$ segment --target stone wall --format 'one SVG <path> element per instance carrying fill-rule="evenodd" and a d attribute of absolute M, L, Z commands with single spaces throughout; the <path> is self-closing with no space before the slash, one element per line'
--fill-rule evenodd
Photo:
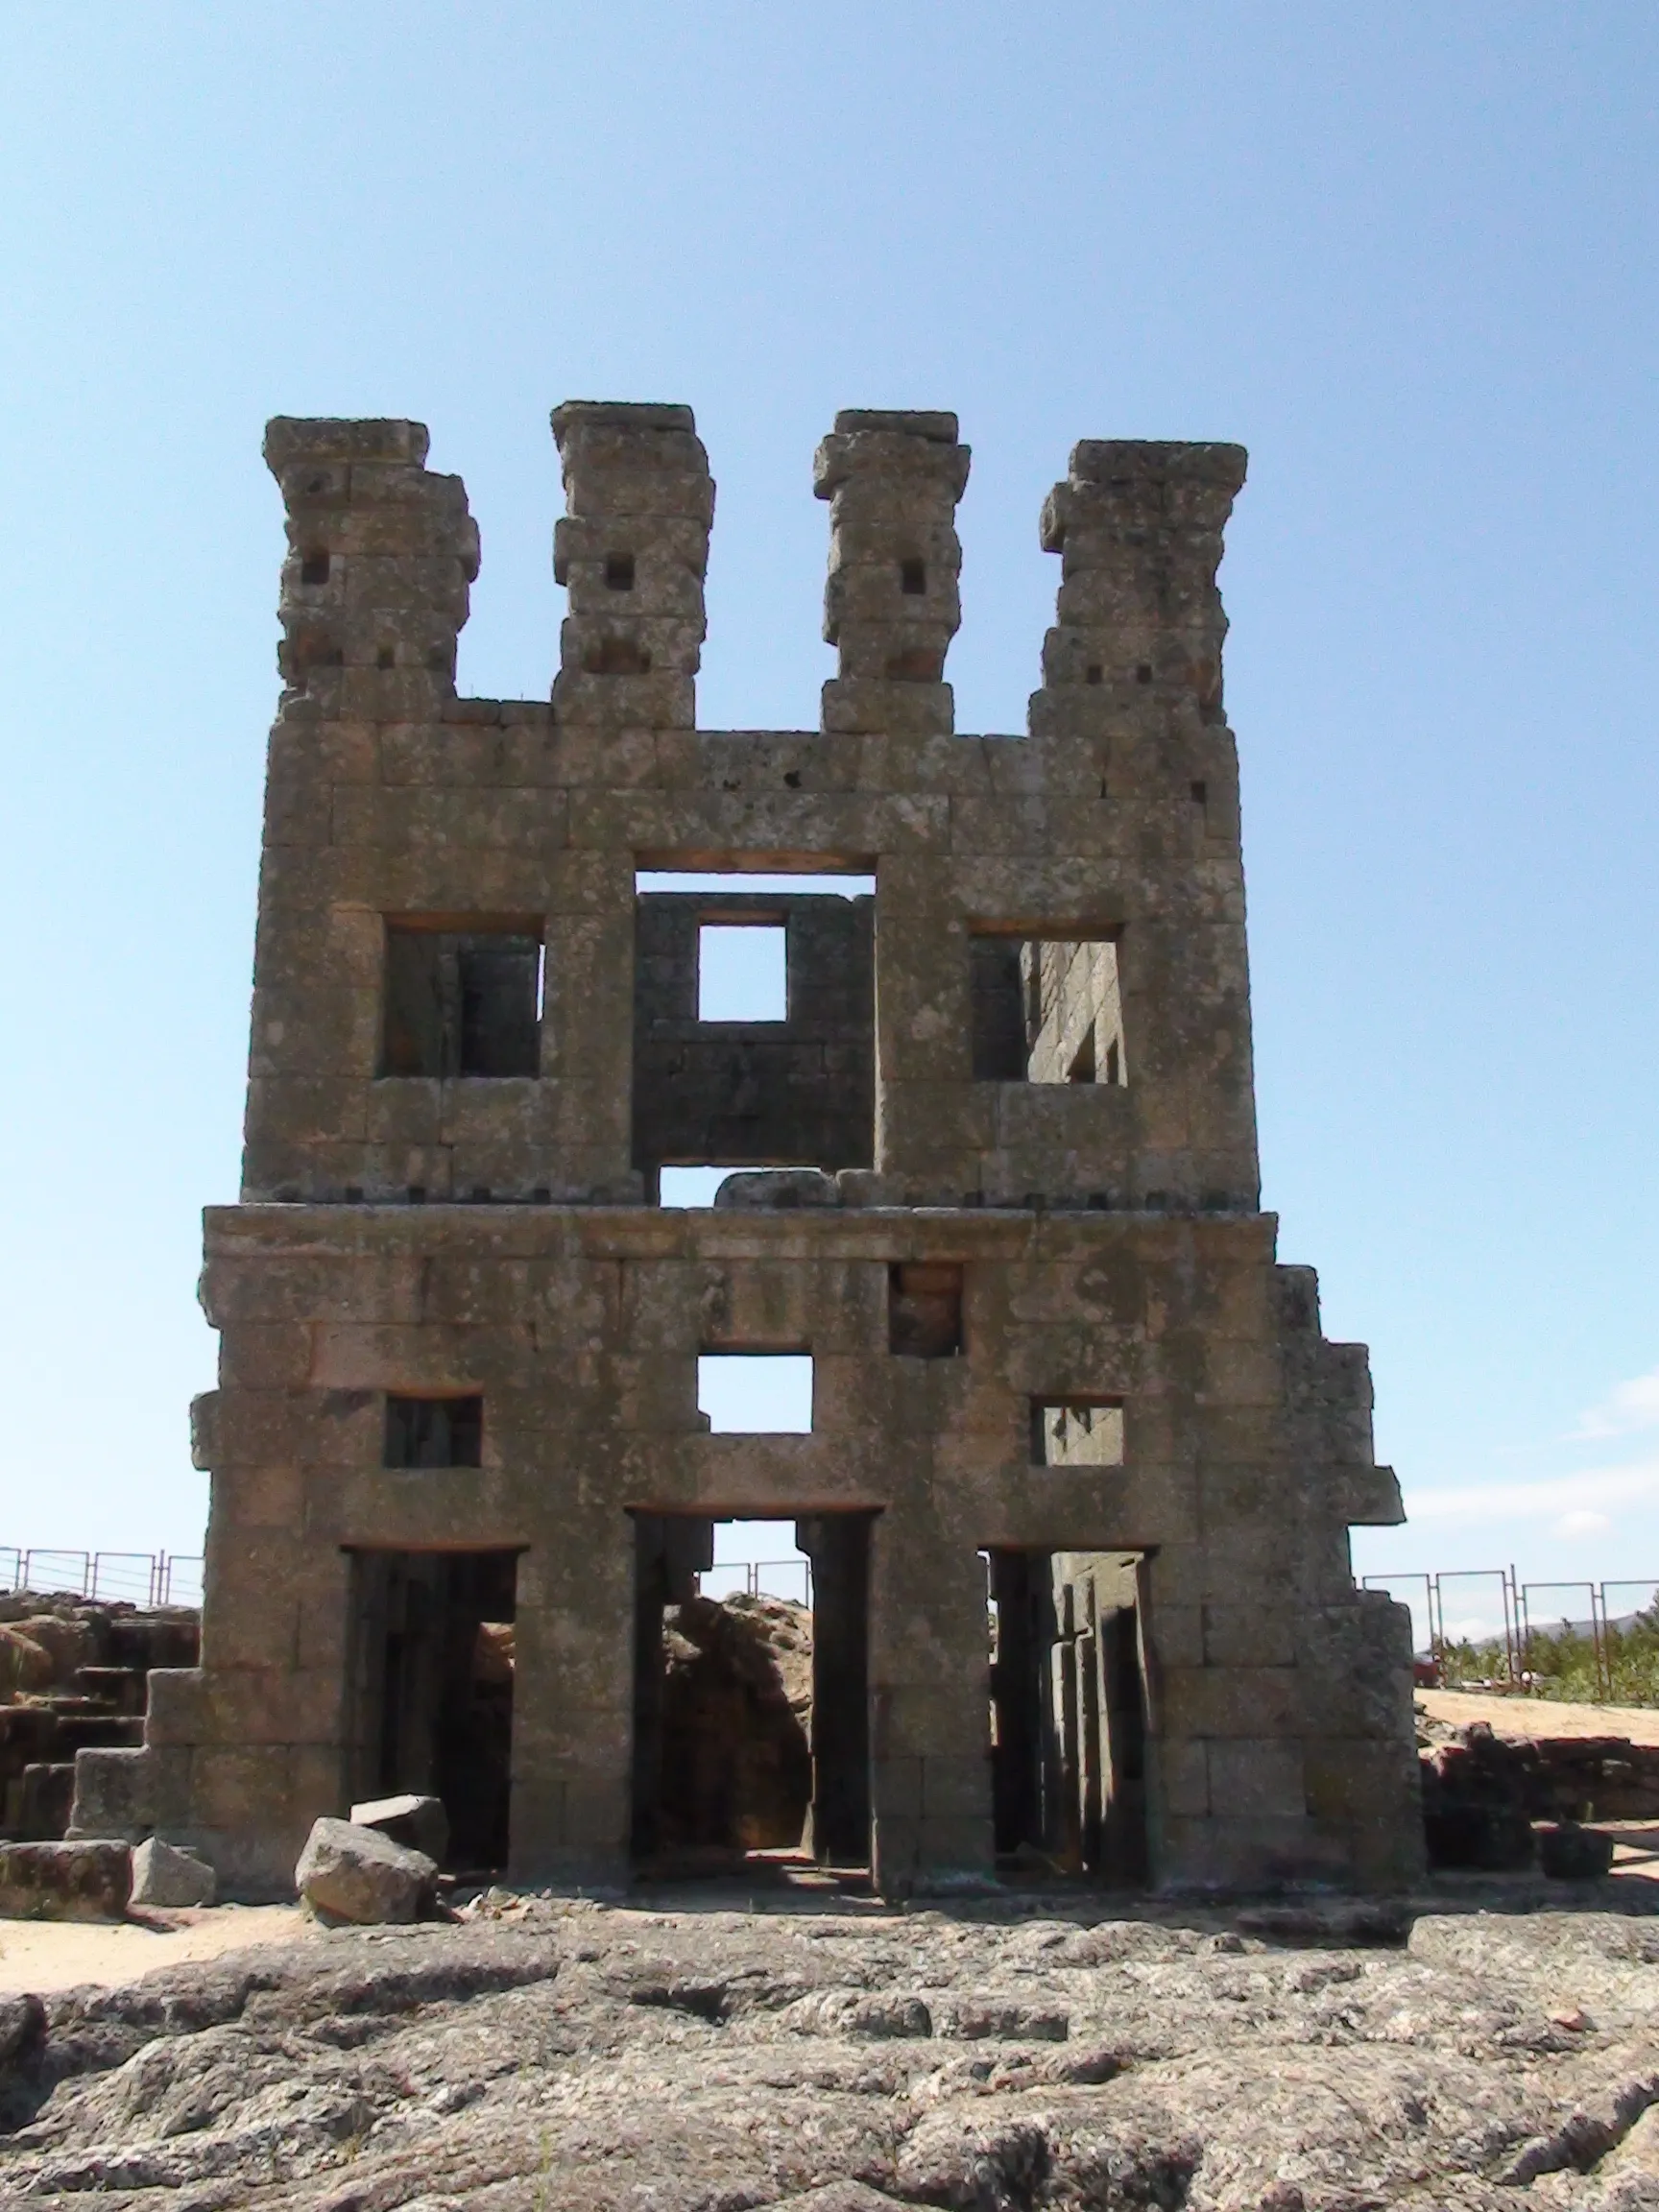
<path fill-rule="evenodd" d="M 641 1519 L 796 1518 L 837 1582 L 835 1646 L 862 1693 L 814 1738 L 814 1833 L 856 1829 L 892 1892 L 991 1871 L 998 1842 L 987 1597 L 987 1568 L 1118 1621 L 1122 1560 L 1133 1561 L 1133 1700 L 1146 1877 L 1162 1885 L 1398 1882 L 1421 1860 L 1407 1613 L 1352 1583 L 1347 1528 L 1400 1519 L 1398 1486 L 1373 1460 L 1365 1353 L 1322 1338 L 1312 1274 L 1276 1262 L 1274 1219 L 1259 1210 L 1235 747 L 1220 708 L 1219 535 L 1244 471 L 1236 446 L 1083 443 L 1043 514 L 1063 579 L 1026 735 L 956 736 L 944 660 L 960 616 L 954 512 L 970 465 L 952 416 L 846 413 L 819 451 L 814 487 L 831 509 L 826 635 L 839 653 L 818 732 L 699 732 L 693 710 L 713 487 L 688 409 L 569 404 L 554 414 L 568 503 L 555 553 L 570 600 L 551 703 L 459 700 L 452 653 L 478 551 L 459 483 L 426 474 L 419 424 L 276 421 L 267 442 L 289 515 L 281 702 L 270 747 L 242 1205 L 208 1211 L 204 1301 L 221 1335 L 221 1389 L 198 1406 L 198 1456 L 214 1476 L 202 1669 L 154 1677 L 145 1750 L 84 1759 L 78 1816 L 177 1832 L 246 1889 L 281 1886 L 310 1819 L 340 1808 L 362 1736 L 354 1560 L 389 1552 L 513 1553 L 517 1606 L 510 1864 L 526 1881 L 619 1880 L 630 1860 Z M 685 1020 L 687 909 L 636 897 L 639 869 L 868 873 L 876 897 L 825 919 L 819 1011 L 781 1041 L 786 1111 L 758 1080 L 747 1134 L 727 1079 L 731 1046 Z M 697 1358 L 713 1351 L 810 1353 L 815 1412 L 809 1435 L 713 1436 L 696 1407 Z M 775 1158 L 831 1172 L 722 1211 L 665 1213 L 647 1202 L 656 1165 L 681 1148 L 717 1166 Z M 389 1395 L 480 1399 L 477 1465 L 386 1466 Z M 1009 970 L 1036 1008 L 1018 1060 L 989 1064 L 974 1013 Z M 1115 1408 L 1117 1454 L 1037 1450 L 1050 1406 Z M 409 990 L 435 1014 L 408 1023 L 421 1073 L 388 1046 Z M 520 1019 L 533 962 L 541 996 L 530 1039 Z"/>

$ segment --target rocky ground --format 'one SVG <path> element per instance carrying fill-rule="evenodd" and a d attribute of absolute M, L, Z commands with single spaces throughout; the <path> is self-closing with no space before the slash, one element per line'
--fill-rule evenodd
<path fill-rule="evenodd" d="M 0 2001 L 8 2135 L 0 2139 L 0 2203 L 68 2207 L 84 2200 L 164 2212 L 279 2205 L 300 2212 L 736 2212 L 786 2203 L 800 2212 L 878 2212 L 893 2202 L 998 2212 L 1054 2207 L 1190 2207 L 1190 2212 L 1361 2212 L 1361 2208 L 1659 2207 L 1659 1919 L 1637 1911 L 1647 1886 L 1611 1883 L 1580 1910 L 1478 1911 L 1473 1891 L 1413 1914 L 1158 1911 L 1110 1919 L 1094 1907 L 989 1899 L 901 1912 L 832 1896 L 754 1912 L 487 1897 L 468 1923 L 396 1932 L 341 1932 L 164 1970 L 132 1985 Z"/>

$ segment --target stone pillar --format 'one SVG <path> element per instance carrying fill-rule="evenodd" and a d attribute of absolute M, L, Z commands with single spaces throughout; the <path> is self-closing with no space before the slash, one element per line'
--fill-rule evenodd
<path fill-rule="evenodd" d="M 960 624 L 959 573 L 962 555 L 953 516 L 969 476 L 970 449 L 958 442 L 956 417 L 950 413 L 845 410 L 814 458 L 814 491 L 831 505 L 831 537 L 823 637 L 839 652 L 839 675 L 823 686 L 823 729 L 830 733 L 950 732 L 954 702 L 942 674 L 949 643 Z"/>
<path fill-rule="evenodd" d="M 996 1743 L 993 1773 L 995 1842 L 998 1853 L 1010 1854 L 1043 1840 L 1043 1774 L 1046 1730 L 1044 1690 L 1051 1646 L 1047 1555 L 997 1549 L 990 1553 L 991 1596 L 997 1607 L 997 1655 L 991 1673 L 991 1697 L 996 1716 Z"/>
<path fill-rule="evenodd" d="M 624 1512 L 597 1507 L 571 1512 L 557 1543 L 534 1545 L 521 1555 L 518 1572 L 512 1756 L 511 1878 L 517 1883 L 617 1884 L 626 1881 L 633 1803 L 632 1702 L 636 1620 L 633 1526 Z"/>
<path fill-rule="evenodd" d="M 666 1606 L 686 1603 L 696 1595 L 698 1574 L 712 1566 L 714 1542 L 713 1521 L 688 1516 L 663 1516 L 639 1513 L 632 1516 L 635 1531 L 635 1600 L 631 1852 L 636 1861 L 652 1857 L 660 1848 L 665 1673 L 663 1617 Z"/>
<path fill-rule="evenodd" d="M 956 1877 L 990 1873 L 993 1859 L 985 1566 L 955 1517 L 918 1501 L 887 1507 L 872 1523 L 871 1651 L 875 1882 L 882 1894 L 899 1895 Z"/>
<path fill-rule="evenodd" d="M 1063 559 L 1056 625 L 1046 633 L 1043 653 L 1044 689 L 1031 698 L 1032 733 L 1094 728 L 1143 704 L 1187 705 L 1206 723 L 1222 721 L 1221 649 L 1227 626 L 1215 582 L 1225 524 L 1244 477 L 1246 455 L 1238 445 L 1084 440 L 1072 449 L 1068 478 L 1053 488 L 1042 511 L 1042 543 Z"/>
<path fill-rule="evenodd" d="M 561 668 L 552 692 L 557 722 L 639 729 L 691 729 L 695 723 L 694 679 L 706 632 L 704 584 L 715 490 L 689 406 L 569 401 L 553 410 L 551 421 L 563 467 L 568 513 L 555 526 L 555 579 L 568 590 L 568 611 L 561 635 Z"/>
<path fill-rule="evenodd" d="M 291 693 L 306 693 L 325 717 L 344 715 L 383 722 L 414 722 L 436 717 L 454 696 L 457 638 L 469 613 L 469 586 L 478 573 L 479 541 L 460 478 L 426 472 L 427 429 L 418 422 L 396 420 L 346 421 L 276 418 L 267 424 L 263 453 L 284 497 L 289 550 L 281 571 L 279 669 Z"/>
<path fill-rule="evenodd" d="M 842 1513 L 822 1515 L 796 1523 L 796 1542 L 811 1560 L 813 1588 L 811 1746 L 813 1782 L 807 1846 L 821 1863 L 856 1867 L 870 1863 L 871 1842 L 869 1690 L 869 1515 Z"/>

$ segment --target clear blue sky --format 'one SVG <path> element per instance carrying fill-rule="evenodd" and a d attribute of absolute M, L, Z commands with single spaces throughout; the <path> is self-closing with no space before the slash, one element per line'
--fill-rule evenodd
<path fill-rule="evenodd" d="M 963 515 L 965 626 L 950 660 L 962 728 L 1020 728 L 1057 577 L 1036 542 L 1037 507 L 1081 434 L 1239 439 L 1252 456 L 1226 559 L 1229 706 L 1242 749 L 1264 1185 L 1287 1258 L 1320 1266 L 1328 1332 L 1372 1344 L 1381 1452 L 1400 1468 L 1415 1522 L 1359 1545 L 1363 1566 L 1518 1562 L 1527 1574 L 1659 1574 L 1659 1301 L 1656 1235 L 1655 246 L 1659 15 L 1644 5 L 1053 6 L 462 5 L 0 5 L 0 462 L 5 804 L 6 1425 L 0 1540 L 197 1548 L 205 1488 L 186 1465 L 185 1402 L 211 1379 L 212 1343 L 193 1306 L 201 1205 L 235 1194 L 263 741 L 273 705 L 279 505 L 257 450 L 270 413 L 413 414 L 431 424 L 433 465 L 465 474 L 485 544 L 460 676 L 473 692 L 545 695 L 561 611 L 547 552 L 559 498 L 546 410 L 568 395 L 690 400 L 720 484 L 701 715 L 710 726 L 814 723 L 827 517 L 808 489 L 811 449 L 840 405 L 952 406 L 975 453 Z"/>

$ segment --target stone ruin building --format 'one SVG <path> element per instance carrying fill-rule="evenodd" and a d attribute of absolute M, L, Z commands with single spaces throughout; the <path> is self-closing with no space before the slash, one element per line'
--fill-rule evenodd
<path fill-rule="evenodd" d="M 813 1568 L 810 1854 L 896 1894 L 1029 1870 L 1161 1887 L 1397 1886 L 1421 1863 L 1407 1612 L 1353 1582 L 1348 1528 L 1403 1518 L 1395 1477 L 1373 1461 L 1366 1352 L 1322 1337 L 1313 1272 L 1281 1263 L 1259 1196 L 1236 748 L 1223 717 L 1217 561 L 1246 456 L 1232 445 L 1084 441 L 1041 513 L 1062 580 L 1025 736 L 955 734 L 945 654 L 959 621 L 957 508 L 970 467 L 951 414 L 845 412 L 814 461 L 831 534 L 824 635 L 839 653 L 817 732 L 700 731 L 693 712 L 714 486 L 687 407 L 569 403 L 552 415 L 568 504 L 554 547 L 568 604 L 551 703 L 458 698 L 454 662 L 480 550 L 461 480 L 426 470 L 427 431 L 410 421 L 273 421 L 264 449 L 286 506 L 281 701 L 270 744 L 241 1203 L 207 1210 L 204 1303 L 221 1336 L 221 1386 L 194 1408 L 212 1497 L 201 1667 L 153 1672 L 143 1748 L 80 1755 L 74 1833 L 159 1833 L 203 1850 L 241 1894 L 284 1891 L 311 1820 L 389 1788 L 432 1788 L 449 1809 L 455 1860 L 529 1884 L 617 1883 L 652 1861 L 662 1768 L 662 1610 L 689 1595 L 719 1519 L 792 1519 Z M 712 1434 L 697 1400 L 700 1358 L 810 1356 L 809 1433 Z M 785 933 L 787 1007 L 770 1022 L 699 1019 L 699 932 L 735 926 Z M 685 1163 L 733 1169 L 711 1208 L 663 1208 L 661 1173 Z M 866 878 L 855 897 L 744 891 L 754 873 Z M 658 872 L 729 873 L 718 894 L 651 891 Z"/>

